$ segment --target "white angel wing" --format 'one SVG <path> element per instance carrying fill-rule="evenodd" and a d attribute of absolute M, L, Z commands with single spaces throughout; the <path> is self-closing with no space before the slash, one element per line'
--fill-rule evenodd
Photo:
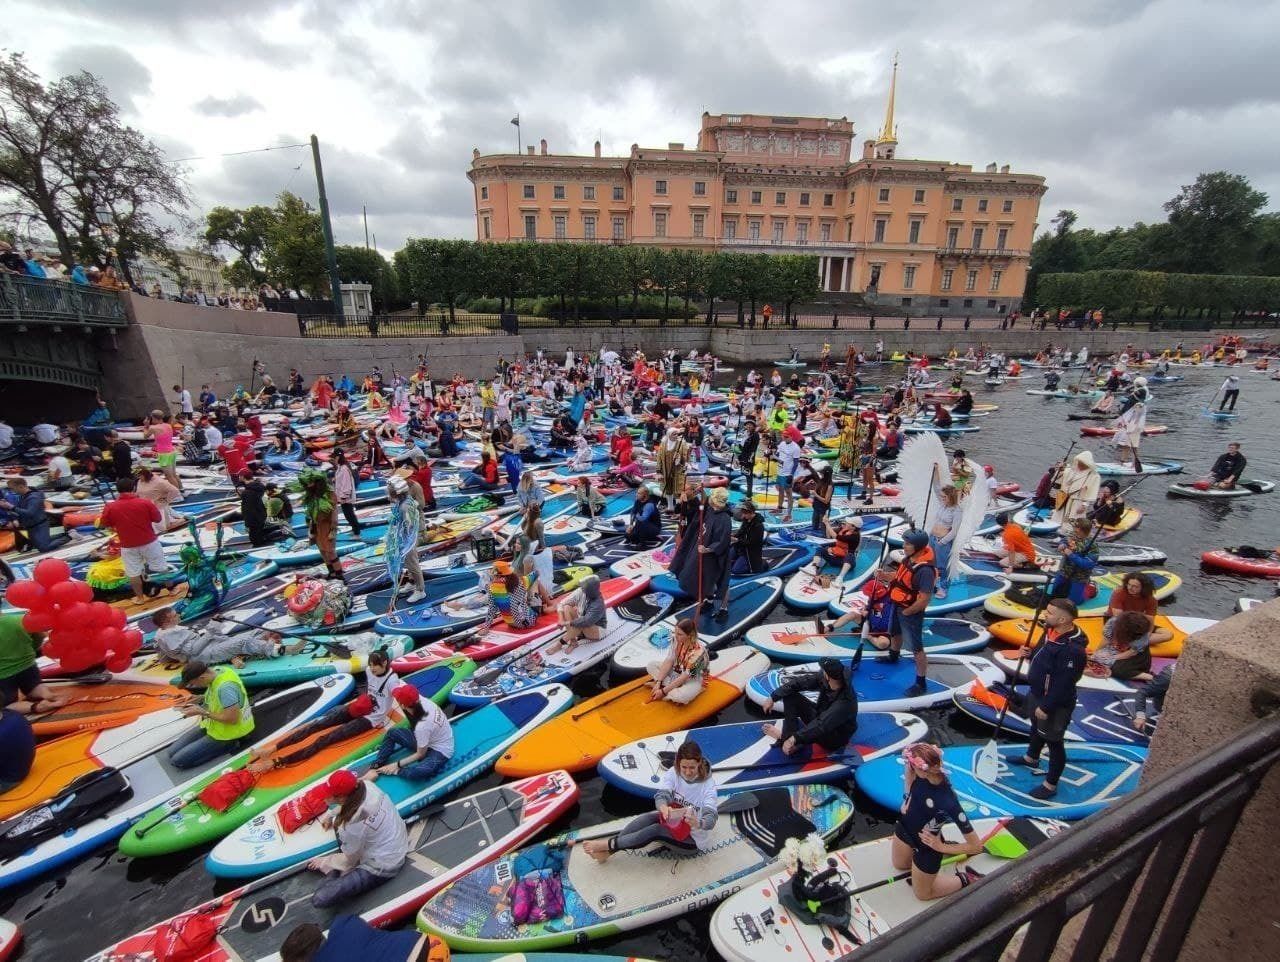
<path fill-rule="evenodd" d="M 959 516 L 956 523 L 948 574 L 951 579 L 957 577 L 960 563 L 961 548 L 967 545 L 980 526 L 988 508 L 988 491 L 983 467 L 972 460 L 968 458 L 967 465 L 969 475 L 975 479 L 960 507 Z"/>
<path fill-rule="evenodd" d="M 897 460 L 897 468 L 901 490 L 900 499 L 906 513 L 918 529 L 928 531 L 930 518 L 936 511 L 939 502 L 938 487 L 950 479 L 949 466 L 940 438 L 934 432 L 925 432 L 907 440 L 903 446 Z"/>

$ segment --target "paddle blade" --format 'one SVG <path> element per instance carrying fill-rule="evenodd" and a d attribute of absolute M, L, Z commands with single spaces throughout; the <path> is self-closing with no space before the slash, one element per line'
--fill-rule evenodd
<path fill-rule="evenodd" d="M 1211 484 L 1207 481 L 1201 480 L 1193 483 L 1191 486 L 1197 490 L 1204 491 L 1209 490 Z"/>
<path fill-rule="evenodd" d="M 1006 698 L 992 691 L 979 679 L 975 679 L 970 688 L 969 697 L 998 711 L 1004 709 L 1007 702 Z"/>
<path fill-rule="evenodd" d="M 992 738 L 980 750 L 975 760 L 974 771 L 975 777 L 985 784 L 991 785 L 996 783 L 998 778 L 999 764 L 996 740 Z"/>
<path fill-rule="evenodd" d="M 1003 829 L 987 840 L 984 847 L 987 853 L 996 857 L 1004 859 L 1018 858 L 1027 853 L 1028 849 L 1007 830 Z"/>

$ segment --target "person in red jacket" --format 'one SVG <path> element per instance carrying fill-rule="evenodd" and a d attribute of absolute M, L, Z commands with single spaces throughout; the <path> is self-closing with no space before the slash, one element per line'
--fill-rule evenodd
<path fill-rule="evenodd" d="M 136 482 L 134 478 L 124 478 L 117 482 L 118 498 L 106 504 L 100 515 L 99 526 L 115 531 L 126 576 L 130 579 L 135 599 L 145 599 L 145 576 L 148 571 L 156 573 L 170 570 L 154 526 L 162 521 L 162 516 L 156 504 L 135 494 Z"/>

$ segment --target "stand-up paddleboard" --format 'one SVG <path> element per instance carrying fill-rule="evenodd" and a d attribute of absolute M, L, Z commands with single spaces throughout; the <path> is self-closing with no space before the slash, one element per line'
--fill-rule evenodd
<path fill-rule="evenodd" d="M 778 959 L 835 962 L 896 926 L 906 924 L 938 902 L 918 900 L 907 876 L 892 863 L 893 838 L 889 837 L 854 844 L 829 855 L 845 889 L 861 891 L 851 902 L 849 923 L 841 929 L 815 922 L 812 915 L 802 915 L 790 898 L 791 873 L 784 868 L 727 898 L 716 910 L 709 925 L 712 944 L 727 962 L 774 962 Z M 985 852 L 965 858 L 949 857 L 943 865 L 953 865 L 970 878 L 988 876 L 1063 830 L 1067 826 L 1047 819 L 972 819 L 973 831 L 986 841 Z M 948 822 L 941 831 L 943 841 L 954 844 L 964 841 L 956 827 Z"/>
<path fill-rule="evenodd" d="M 206 918 L 220 929 L 217 940 L 199 956 L 199 962 L 264 962 L 275 957 L 286 935 L 300 923 L 313 923 L 326 930 L 338 915 L 355 915 L 378 927 L 399 921 L 460 876 L 521 845 L 572 806 L 579 795 L 575 781 L 565 772 L 554 772 L 455 799 L 409 820 L 409 858 L 394 878 L 372 890 L 325 909 L 316 908 L 313 901 L 317 877 L 298 866 L 287 868 L 234 890 L 125 939 L 95 955 L 87 962 L 121 962 L 125 959 L 149 958 L 170 927 L 195 915 Z"/>
<path fill-rule="evenodd" d="M 1147 720 L 1141 733 L 1135 728 L 1132 704 L 1135 694 L 1134 689 L 1122 682 L 1111 679 L 1090 678 L 1078 685 L 1076 704 L 1065 735 L 1067 741 L 1148 746 L 1158 715 Z M 989 687 L 986 694 L 957 691 L 953 701 L 960 711 L 972 718 L 990 725 L 996 725 L 1009 692 L 1008 685 L 1002 682 Z M 1005 712 L 1002 727 L 1018 740 L 1029 738 L 1032 732 L 1032 721 L 1014 707 L 1019 703 L 1015 700 Z"/>
<path fill-rule="evenodd" d="M 1202 412 L 1203 415 L 1212 419 L 1220 421 L 1234 420 L 1240 416 L 1236 413 L 1231 411 L 1226 411 L 1212 410 L 1206 406 Z"/>
<path fill-rule="evenodd" d="M 1052 534 L 1058 531 L 1060 523 L 1052 520 L 1052 509 L 1048 508 L 1041 509 L 1030 506 L 1014 513 L 1012 517 L 1012 521 L 1032 534 Z"/>
<path fill-rule="evenodd" d="M 1142 458 L 1142 472 L 1136 471 L 1132 463 L 1106 462 L 1098 462 L 1096 466 L 1098 473 L 1103 476 L 1132 476 L 1182 473 L 1183 464 L 1177 461 Z"/>
<path fill-rule="evenodd" d="M 1119 429 L 1112 427 L 1105 427 L 1090 425 L 1080 427 L 1080 435 L 1088 437 L 1113 437 Z M 1167 433 L 1170 428 L 1166 425 L 1147 425 L 1142 430 L 1142 436 L 1152 436 Z"/>
<path fill-rule="evenodd" d="M 1264 558 L 1251 557 L 1239 554 L 1227 547 L 1202 553 L 1200 561 L 1205 567 L 1228 571 L 1233 573 L 1259 577 L 1280 578 L 1280 555 L 1273 553 L 1270 557 Z"/>
<path fill-rule="evenodd" d="M 495 769 L 504 776 L 521 777 L 561 768 L 575 772 L 591 768 L 611 749 L 636 739 L 692 727 L 736 701 L 750 678 L 768 667 L 767 657 L 744 646 L 736 646 L 711 653 L 703 690 L 686 706 L 666 700 L 652 701 L 648 675 L 580 702 L 573 710 L 551 720 L 520 739 L 496 762 Z"/>
<path fill-rule="evenodd" d="M 437 774 L 423 782 L 395 774 L 378 777 L 377 786 L 387 795 L 403 817 L 411 815 L 487 771 L 499 754 L 523 734 L 568 708 L 575 697 L 566 686 L 550 685 L 502 698 L 451 720 L 455 751 Z M 216 877 L 250 877 L 305 863 L 309 859 L 337 850 L 337 837 L 317 819 L 287 833 L 279 817 L 282 807 L 299 796 L 305 788 L 281 800 L 232 831 L 215 846 L 205 859 L 206 869 Z M 372 767 L 376 758 L 371 753 L 348 764 L 351 769 L 361 776 Z"/>
<path fill-rule="evenodd" d="M 1167 552 L 1156 547 L 1130 544 L 1125 542 L 1104 542 L 1097 545 L 1100 564 L 1106 566 L 1163 564 L 1168 558 Z M 974 537 L 966 547 L 966 564 L 974 556 L 996 557 L 995 550 L 999 545 L 998 539 L 985 537 Z M 1062 556 L 1052 554 L 1043 549 L 1037 553 L 1037 564 L 1044 573 L 1055 569 Z M 1003 575 L 1016 581 L 1018 568 L 1013 575 Z"/>
<path fill-rule="evenodd" d="M 618 832 L 631 820 L 621 819 L 549 840 L 504 857 L 463 876 L 424 905 L 417 918 L 419 928 L 444 938 L 454 948 L 472 951 L 525 951 L 585 943 L 662 921 L 715 902 L 769 874 L 776 866 L 785 841 L 815 833 L 825 839 L 835 836 L 853 813 L 852 804 L 844 793 L 827 785 L 767 789 L 733 796 L 721 803 L 723 811 L 702 849 L 695 853 L 675 852 L 657 842 L 642 850 L 621 852 L 598 864 L 578 843 Z M 557 867 L 566 904 L 563 916 L 544 922 L 514 923 L 510 909 L 513 885 L 529 872 Z"/>
<path fill-rule="evenodd" d="M 119 837 L 135 821 L 169 797 L 184 792 L 189 784 L 204 777 L 173 768 L 164 752 L 157 752 L 110 772 L 103 770 L 89 775 L 39 807 L 0 825 L 0 888 L 22 883 Z M 258 744 L 287 732 L 328 710 L 350 694 L 355 683 L 348 675 L 307 682 L 267 696 L 254 703 L 255 732 L 261 736 Z"/>
<path fill-rule="evenodd" d="M 1046 800 L 1036 799 L 1029 792 L 1044 782 L 1045 759 L 1036 770 L 1015 761 L 1026 753 L 1026 744 L 998 745 L 999 767 L 996 783 L 988 786 L 976 776 L 977 759 L 984 746 L 964 746 L 943 748 L 943 767 L 964 810 L 970 817 L 1017 816 L 1036 816 L 1070 821 L 1086 817 L 1136 789 L 1147 749 L 1125 745 L 1104 745 L 1074 742 L 1066 744 L 1067 766 L 1056 795 Z M 899 756 L 879 759 L 861 766 L 854 775 L 859 788 L 880 806 L 897 812 L 903 796 L 903 759 Z"/>
<path fill-rule="evenodd" d="M 238 673 L 247 687 L 263 687 L 295 683 L 299 681 L 334 674 L 356 674 L 366 669 L 369 655 L 375 649 L 384 648 L 393 659 L 413 649 L 414 640 L 404 635 L 395 636 L 379 635 L 372 632 L 312 639 L 306 648 L 295 654 L 286 654 L 275 658 L 250 660 Z M 335 645 L 342 645 L 342 651 L 335 650 Z"/>
<path fill-rule="evenodd" d="M 652 798 L 662 776 L 674 763 L 675 753 L 684 741 L 694 739 L 711 765 L 717 787 L 723 791 L 755 789 L 790 784 L 836 782 L 847 779 L 859 764 L 899 750 L 928 736 L 926 722 L 911 714 L 868 712 L 859 714 L 857 731 L 840 750 L 827 750 L 816 744 L 787 755 L 762 733 L 760 722 L 724 724 L 646 738 L 624 745 L 604 757 L 597 767 L 604 780 L 629 793 Z"/>
<path fill-rule="evenodd" d="M 843 594 L 855 593 L 874 572 L 883 553 L 883 539 L 864 536 L 860 541 L 857 553 L 844 579 L 837 579 L 841 566 L 825 563 L 815 572 L 813 564 L 807 564 L 793 573 L 784 586 L 783 597 L 788 606 L 801 610 L 822 610 Z"/>
<path fill-rule="evenodd" d="M 47 683 L 57 697 L 66 701 L 62 706 L 47 712 L 28 716 L 33 730 L 38 738 L 117 727 L 135 722 L 144 716 L 191 702 L 194 696 L 185 690 L 168 684 L 169 678 L 161 680 L 136 682 L 111 680 L 82 683 L 72 680 Z"/>
<path fill-rule="evenodd" d="M 1237 609 L 1241 612 L 1248 612 L 1261 605 L 1266 603 L 1264 600 L 1245 597 L 1237 598 Z"/>
<path fill-rule="evenodd" d="M 850 626 L 834 633 L 818 634 L 814 622 L 810 620 L 759 625 L 748 630 L 743 638 L 747 643 L 776 661 L 813 663 L 824 657 L 851 658 L 862 644 L 865 659 L 887 659 L 890 653 L 868 642 L 861 642 L 858 629 Z M 927 654 L 957 654 L 973 652 L 985 648 L 991 634 L 982 626 L 960 618 L 926 618 L 924 623 L 923 642 Z"/>
<path fill-rule="evenodd" d="M 462 573 L 475 574 L 480 571 L 492 567 L 492 560 L 481 560 L 473 547 L 459 546 L 456 551 L 435 553 L 420 558 L 420 566 L 426 579 L 435 580 L 449 577 Z M 565 539 L 562 543 L 566 548 L 595 552 L 596 544 L 606 544 L 606 539 L 596 532 L 586 531 Z"/>
<path fill-rule="evenodd" d="M 738 583 L 765 575 L 773 577 L 784 578 L 810 562 L 816 552 L 816 546 L 809 544 L 797 544 L 790 546 L 767 546 L 762 549 L 764 568 L 759 572 L 742 575 L 731 575 L 731 583 Z M 665 572 L 653 577 L 651 585 L 652 589 L 685 598 L 690 597 L 682 589 L 675 575 Z"/>
<path fill-rule="evenodd" d="M 858 701 L 859 711 L 913 711 L 950 701 L 957 690 L 966 690 L 976 678 L 989 685 L 1003 679 L 1003 673 L 987 659 L 970 655 L 930 655 L 924 695 L 906 695 L 907 689 L 913 686 L 916 678 L 914 661 L 907 657 L 895 663 L 883 661 L 863 661 L 851 675 Z M 767 670 L 752 677 L 746 687 L 746 695 L 755 704 L 763 706 L 773 691 L 792 678 L 820 672 L 815 662 Z M 803 693 L 808 700 L 816 701 L 817 689 Z M 780 713 L 783 706 L 777 702 L 773 711 Z"/>
<path fill-rule="evenodd" d="M 987 613 L 1000 618 L 1013 619 L 1028 618 L 1034 614 L 1039 596 L 1042 592 L 1041 586 L 1025 585 L 988 598 L 983 605 Z M 1112 572 L 1089 579 L 1096 591 L 1093 597 L 1077 603 L 1078 616 L 1085 617 L 1102 614 L 1107 610 L 1111 593 L 1123 583 L 1126 573 Z M 1174 572 L 1162 569 L 1142 569 L 1138 572 L 1145 575 L 1154 587 L 1155 600 L 1162 600 L 1174 594 L 1182 585 L 1182 578 Z"/>
<path fill-rule="evenodd" d="M 1150 649 L 1153 657 L 1176 657 L 1181 654 L 1184 643 L 1189 636 L 1216 624 L 1216 620 L 1174 615 L 1157 614 L 1154 627 L 1170 631 L 1173 637 L 1169 640 L 1153 644 Z M 1024 645 L 1029 635 L 1031 622 L 1029 617 L 996 621 L 988 627 L 994 640 L 1005 644 Z M 1088 639 L 1088 650 L 1093 651 L 1103 644 L 1104 615 L 1097 615 L 1090 617 L 1079 617 L 1075 622 Z M 1037 643 L 1041 632 L 1037 631 Z"/>
<path fill-rule="evenodd" d="M 16 951 L 21 941 L 21 932 L 17 925 L 4 919 L 0 919 L 0 962 L 6 962 Z"/>
<path fill-rule="evenodd" d="M 736 637 L 746 628 L 767 616 L 781 592 L 781 581 L 777 578 L 768 577 L 732 584 L 729 590 L 727 619 L 717 619 L 713 613 L 718 604 L 706 605 L 700 610 L 696 603 L 687 605 L 665 617 L 662 621 L 633 635 L 614 652 L 611 662 L 611 676 L 616 679 L 629 678 L 643 674 L 650 662 L 664 660 L 674 638 L 674 627 L 684 618 L 693 618 L 699 639 L 707 648 L 714 649 Z"/>
<path fill-rule="evenodd" d="M 950 579 L 945 598 L 931 597 L 925 612 L 926 616 L 935 617 L 978 607 L 1009 588 L 1011 583 L 1003 577 L 987 575 L 961 573 Z M 856 593 L 846 593 L 844 599 L 834 598 L 828 605 L 828 611 L 837 616 L 847 613 L 854 604 Z"/>
<path fill-rule="evenodd" d="M 1168 490 L 1168 495 L 1173 497 L 1215 499 L 1229 499 L 1246 497 L 1273 492 L 1276 486 L 1275 482 L 1263 479 L 1246 479 L 1236 483 L 1234 487 L 1227 489 L 1210 486 L 1202 488 L 1194 484 L 1173 484 Z"/>
<path fill-rule="evenodd" d="M 531 643 L 486 663 L 483 671 L 455 688 L 449 698 L 460 707 L 474 707 L 523 690 L 553 683 L 567 683 L 569 679 L 608 659 L 620 645 L 644 626 L 666 615 L 675 601 L 669 594 L 650 592 L 627 600 L 607 611 L 607 623 L 596 640 L 583 637 L 569 651 L 559 637 Z"/>
<path fill-rule="evenodd" d="M 674 549 L 674 542 L 666 539 L 662 545 L 651 549 L 641 550 L 629 549 L 626 555 L 610 562 L 609 571 L 616 576 L 632 576 L 647 575 L 651 578 L 666 572 Z"/>

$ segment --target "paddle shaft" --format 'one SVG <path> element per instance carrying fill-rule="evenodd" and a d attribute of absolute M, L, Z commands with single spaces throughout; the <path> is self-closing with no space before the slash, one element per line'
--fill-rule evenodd
<path fill-rule="evenodd" d="M 339 642 L 327 642 L 313 636 L 304 636 L 308 642 L 324 647 L 341 657 L 350 657 L 352 653 L 348 646 Z M 225 621 L 229 623 L 256 630 L 269 630 L 261 626 L 224 616 L 214 616 L 213 620 Z"/>

